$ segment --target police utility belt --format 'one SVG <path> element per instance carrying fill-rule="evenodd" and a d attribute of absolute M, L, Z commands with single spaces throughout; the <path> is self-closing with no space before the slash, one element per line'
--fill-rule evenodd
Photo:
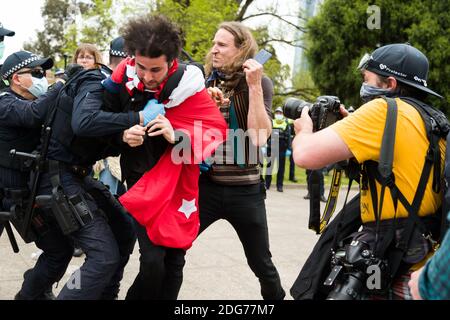
<path fill-rule="evenodd" d="M 60 171 L 68 171 L 82 178 L 89 176 L 90 170 L 84 167 L 65 164 L 54 160 L 48 160 L 48 170 L 52 187 L 52 192 L 50 201 L 51 209 L 56 220 L 64 235 L 68 235 L 78 230 L 93 219 L 93 214 L 90 209 L 86 200 L 82 193 L 74 195 L 68 196 L 65 194 L 60 181 Z"/>

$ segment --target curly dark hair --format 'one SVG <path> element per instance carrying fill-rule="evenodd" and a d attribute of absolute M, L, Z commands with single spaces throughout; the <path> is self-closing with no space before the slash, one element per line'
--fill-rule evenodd
<path fill-rule="evenodd" d="M 166 17 L 162 15 L 145 15 L 132 20 L 123 28 L 121 33 L 125 41 L 125 47 L 132 56 L 137 54 L 152 58 L 157 58 L 164 54 L 169 62 L 178 57 L 181 51 L 182 45 L 181 33 L 180 28 Z"/>

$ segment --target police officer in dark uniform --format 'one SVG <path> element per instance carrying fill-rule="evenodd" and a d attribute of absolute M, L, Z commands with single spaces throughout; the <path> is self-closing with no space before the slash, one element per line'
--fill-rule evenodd
<path fill-rule="evenodd" d="M 0 21 L 0 61 L 3 57 L 5 48 L 4 40 L 5 36 L 11 37 L 15 35 L 15 32 L 7 29 L 3 27 L 3 25 Z M 8 86 L 4 83 L 3 79 L 0 79 L 0 90 L 1 90 Z M 1 65 L 0 63 L 0 67 L 1 69 Z"/>
<path fill-rule="evenodd" d="M 30 171 L 16 159 L 9 156 L 9 151 L 13 149 L 29 153 L 35 150 L 39 143 L 40 129 L 47 115 L 50 106 L 62 87 L 62 83 L 57 83 L 47 92 L 47 81 L 45 77 L 45 71 L 53 66 L 53 62 L 50 58 L 42 59 L 30 52 L 20 51 L 7 57 L 0 71 L 3 80 L 8 80 L 11 86 L 0 92 L 0 187 L 3 191 L 4 196 L 2 206 L 4 211 L 9 211 L 12 205 L 20 205 L 22 201 L 27 201 L 29 194 L 28 186 Z M 28 282 L 22 289 L 24 296 L 18 295 L 17 299 L 41 299 L 52 298 L 51 285 L 62 277 L 71 258 L 72 249 L 56 226 L 49 224 L 45 221 L 45 228 L 34 229 L 36 235 L 35 244 L 43 251 L 36 264 L 34 273 L 27 272 L 24 276 Z M 60 248 L 54 250 L 52 242 L 57 241 Z M 19 223 L 13 219 L 13 224 Z"/>
<path fill-rule="evenodd" d="M 52 195 L 54 202 L 63 205 L 52 207 L 53 214 L 65 233 L 75 244 L 83 250 L 87 257 L 80 269 L 72 275 L 73 281 L 67 283 L 58 295 L 58 299 L 112 299 L 117 297 L 119 286 L 123 273 L 123 269 L 135 244 L 135 233 L 121 206 L 103 184 L 92 177 L 92 166 L 95 162 L 108 156 L 116 155 L 115 142 L 119 141 L 124 130 L 143 122 L 144 116 L 152 111 L 148 108 L 138 112 L 111 113 L 102 111 L 103 87 L 101 83 L 106 77 L 101 69 L 89 69 L 75 74 L 59 97 L 52 123 L 52 132 L 48 153 L 48 171 L 43 175 L 39 195 Z M 71 206 L 70 210 L 64 209 Z"/>

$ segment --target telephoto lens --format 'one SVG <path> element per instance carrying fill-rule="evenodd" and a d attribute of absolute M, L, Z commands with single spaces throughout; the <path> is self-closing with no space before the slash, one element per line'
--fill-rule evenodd
<path fill-rule="evenodd" d="M 286 100 L 283 106 L 283 114 L 288 118 L 295 120 L 299 118 L 300 118 L 302 110 L 306 105 L 310 110 L 313 104 L 300 99 L 292 98 L 292 97 L 287 99 Z"/>

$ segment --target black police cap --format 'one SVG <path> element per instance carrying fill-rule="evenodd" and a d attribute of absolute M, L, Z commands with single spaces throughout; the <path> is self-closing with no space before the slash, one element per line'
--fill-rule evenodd
<path fill-rule="evenodd" d="M 373 72 L 379 75 L 387 77 L 392 76 L 400 82 L 441 98 L 444 98 L 442 96 L 428 88 L 427 81 L 428 80 L 429 64 L 427 57 L 419 50 L 408 44 L 390 44 L 376 49 L 368 58 L 366 62 L 361 65 L 362 68 Z"/>
<path fill-rule="evenodd" d="M 49 69 L 53 67 L 53 60 L 50 58 L 41 58 L 34 54 L 30 52 L 26 51 L 18 51 L 8 56 L 4 62 L 1 68 L 0 72 L 3 79 L 7 79 L 14 73 L 23 68 L 32 68 L 40 66 L 45 70 Z"/>
<path fill-rule="evenodd" d="M 15 32 L 8 29 L 4 28 L 2 23 L 0 21 L 0 36 L 8 36 L 10 37 L 15 35 Z"/>
<path fill-rule="evenodd" d="M 121 57 L 126 57 L 129 55 L 125 52 L 124 43 L 124 38 L 122 37 L 118 37 L 111 41 L 110 46 L 110 50 L 109 52 L 110 56 Z"/>

